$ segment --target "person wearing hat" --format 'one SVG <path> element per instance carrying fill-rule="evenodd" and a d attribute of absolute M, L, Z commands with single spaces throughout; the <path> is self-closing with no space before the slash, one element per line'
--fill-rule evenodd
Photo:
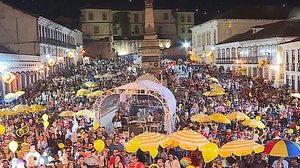
<path fill-rule="evenodd" d="M 289 166 L 289 168 L 300 168 L 300 164 L 298 162 L 298 158 L 296 157 L 292 157 L 294 158 L 291 158 Z"/>

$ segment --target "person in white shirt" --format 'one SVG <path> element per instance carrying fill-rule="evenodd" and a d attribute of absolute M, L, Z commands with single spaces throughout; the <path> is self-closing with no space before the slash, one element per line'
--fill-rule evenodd
<path fill-rule="evenodd" d="M 30 149 L 29 153 L 26 154 L 25 159 L 28 167 L 33 167 L 31 166 L 35 167 L 33 166 L 38 166 L 38 162 L 41 155 L 37 152 L 35 147 L 33 144 L 30 148 Z"/>
<path fill-rule="evenodd" d="M 289 168 L 289 163 L 285 160 L 283 159 L 285 158 L 280 157 L 279 159 L 275 160 L 272 164 L 272 168 L 279 168 L 278 163 L 277 165 L 278 162 L 282 163 L 283 167 L 284 168 Z"/>

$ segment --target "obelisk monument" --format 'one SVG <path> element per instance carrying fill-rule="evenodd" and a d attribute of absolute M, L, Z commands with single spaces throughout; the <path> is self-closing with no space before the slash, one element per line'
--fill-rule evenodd
<path fill-rule="evenodd" d="M 142 66 L 143 70 L 144 70 L 149 73 L 157 73 L 160 67 L 160 50 L 159 43 L 155 30 L 154 23 L 153 4 L 153 0 L 145 0 L 145 28 L 144 39 L 142 42 L 141 46 Z"/>

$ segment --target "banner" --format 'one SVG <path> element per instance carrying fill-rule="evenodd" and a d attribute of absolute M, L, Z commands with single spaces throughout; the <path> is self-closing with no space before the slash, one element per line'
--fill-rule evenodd
<path fill-rule="evenodd" d="M 175 72 L 177 76 L 177 77 L 182 78 L 188 78 L 190 73 L 192 72 L 192 68 L 185 65 L 176 65 L 175 68 Z"/>

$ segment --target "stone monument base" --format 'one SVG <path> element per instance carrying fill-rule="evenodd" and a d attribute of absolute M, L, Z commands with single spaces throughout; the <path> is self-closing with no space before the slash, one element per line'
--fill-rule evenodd
<path fill-rule="evenodd" d="M 158 72 L 160 68 L 160 49 L 159 44 L 157 39 L 144 39 L 141 45 L 142 64 L 142 69 L 148 73 L 158 73 Z"/>

